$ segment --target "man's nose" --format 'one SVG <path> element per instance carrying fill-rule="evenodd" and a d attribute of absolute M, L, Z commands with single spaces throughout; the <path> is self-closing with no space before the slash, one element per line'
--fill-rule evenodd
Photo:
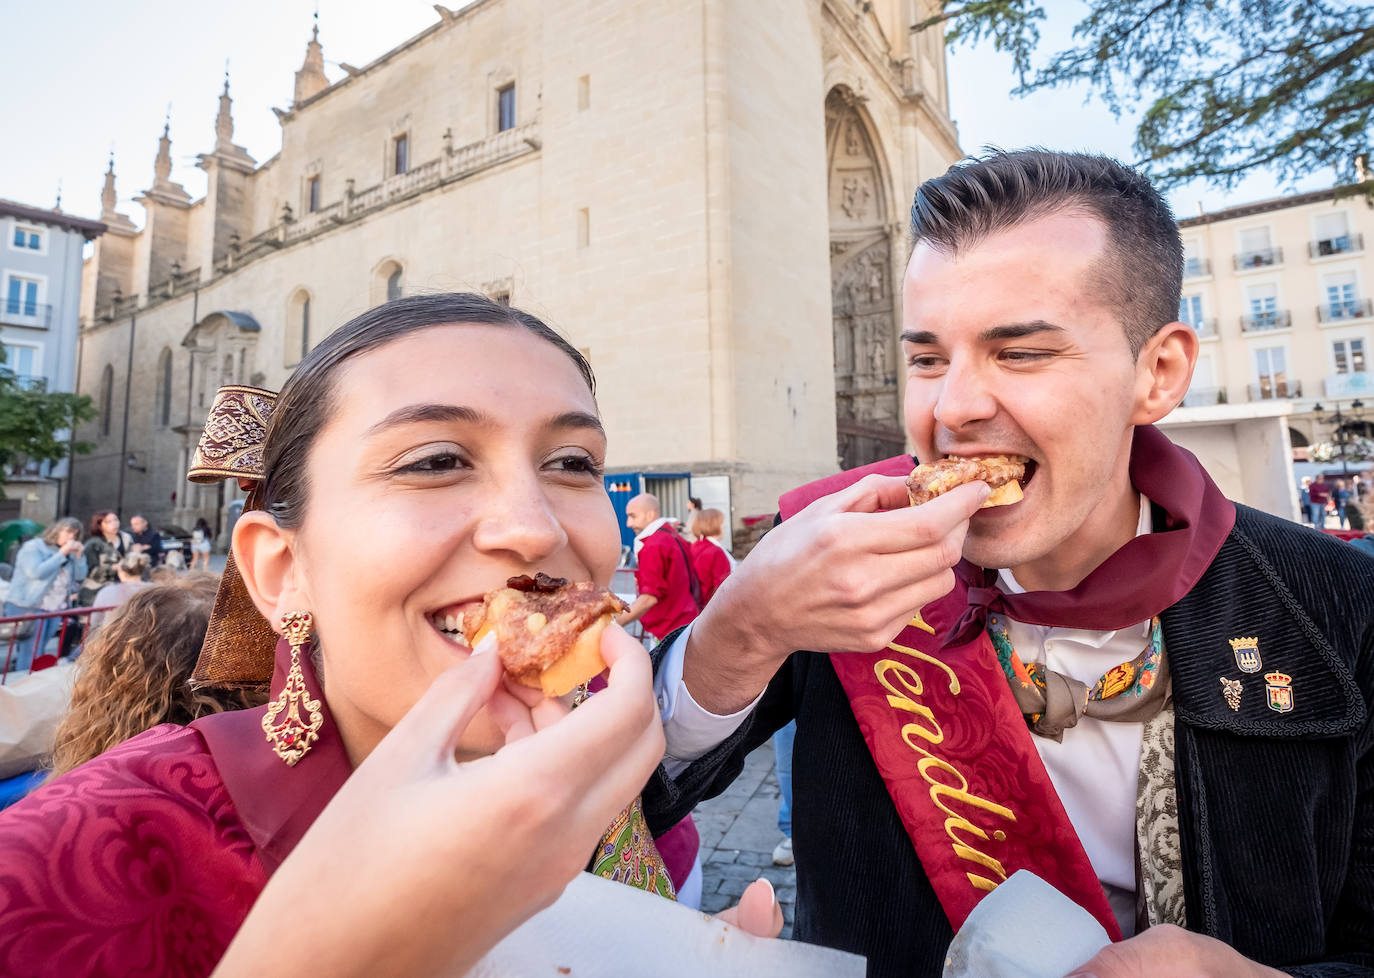
<path fill-rule="evenodd" d="M 957 431 L 971 424 L 988 420 L 997 414 L 998 403 L 986 370 L 975 364 L 953 361 L 946 373 L 934 413 L 936 421 L 952 431 Z"/>

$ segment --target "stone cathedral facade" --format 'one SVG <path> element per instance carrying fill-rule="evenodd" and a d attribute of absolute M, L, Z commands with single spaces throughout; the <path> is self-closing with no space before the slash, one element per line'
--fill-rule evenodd
<path fill-rule="evenodd" d="M 220 528 L 237 489 L 188 485 L 183 476 L 214 390 L 224 382 L 280 387 L 304 352 L 343 321 L 391 296 L 427 290 L 479 290 L 546 318 L 590 357 L 610 438 L 608 470 L 676 471 L 729 476 L 735 521 L 771 510 L 786 487 L 902 450 L 899 300 L 911 192 L 961 154 L 948 110 L 943 40 L 938 30 L 911 30 L 930 10 L 929 0 L 567 0 L 479 0 L 457 12 L 438 6 L 434 25 L 331 83 L 318 36 L 309 41 L 289 108 L 279 109 L 281 150 L 261 163 L 236 144 L 228 79 L 199 165 L 209 190 L 197 200 L 171 179 L 171 132 L 164 128 L 139 226 L 118 211 L 113 158 L 105 175 L 103 234 L 84 268 L 78 389 L 94 398 L 101 416 L 79 434 L 96 448 L 74 464 L 71 509 L 78 515 L 114 505 L 121 485 L 124 510 L 189 527 L 201 515 Z"/>

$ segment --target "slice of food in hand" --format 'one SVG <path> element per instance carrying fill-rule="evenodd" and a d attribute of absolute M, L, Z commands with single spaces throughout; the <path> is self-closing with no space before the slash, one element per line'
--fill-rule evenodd
<path fill-rule="evenodd" d="M 505 670 L 520 684 L 540 689 L 549 697 L 562 696 L 607 668 L 600 652 L 601 634 L 626 605 L 612 591 L 591 582 L 572 583 L 539 572 L 532 578 L 524 575 L 508 579 L 507 586 L 487 593 L 480 608 L 471 608 L 463 615 L 462 632 L 472 648 L 490 632 L 496 632 L 498 652 Z"/>
<path fill-rule="evenodd" d="M 929 501 L 961 485 L 977 481 L 985 482 L 993 489 L 992 493 L 980 508 L 987 508 L 1015 503 L 1023 498 L 1021 482 L 1026 478 L 1027 459 L 1021 456 L 1003 455 L 965 457 L 951 456 L 934 462 L 918 465 L 907 478 L 907 487 L 911 505 L 915 506 Z"/>

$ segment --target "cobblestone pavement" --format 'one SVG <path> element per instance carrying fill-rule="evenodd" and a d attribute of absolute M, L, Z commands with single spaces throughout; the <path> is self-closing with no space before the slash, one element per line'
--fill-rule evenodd
<path fill-rule="evenodd" d="M 701 910 L 713 913 L 735 904 L 745 888 L 760 876 L 768 878 L 773 885 L 784 915 L 783 937 L 791 937 L 796 890 L 794 867 L 781 867 L 772 865 L 772 851 L 782 837 L 776 825 L 779 791 L 775 777 L 771 743 L 766 743 L 749 755 L 741 774 L 725 793 L 698 806 L 692 813 L 701 837 L 701 857 L 703 865 L 703 892 Z"/>

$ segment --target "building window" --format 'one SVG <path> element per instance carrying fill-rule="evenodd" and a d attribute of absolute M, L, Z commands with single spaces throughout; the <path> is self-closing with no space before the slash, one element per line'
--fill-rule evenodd
<path fill-rule="evenodd" d="M 110 436 L 113 400 L 113 366 L 107 365 L 103 370 L 100 391 L 100 433 L 102 437 Z"/>
<path fill-rule="evenodd" d="M 3 346 L 4 358 L 3 368 L 12 374 L 19 385 L 25 387 L 32 386 L 37 378 L 36 365 L 37 348 L 29 346 L 7 345 Z"/>
<path fill-rule="evenodd" d="M 11 244 L 14 249 L 21 250 L 42 251 L 44 242 L 44 232 L 41 228 L 15 223 Z"/>
<path fill-rule="evenodd" d="M 313 176 L 308 179 L 307 186 L 307 211 L 311 213 L 317 212 L 320 207 L 320 176 Z"/>
<path fill-rule="evenodd" d="M 511 83 L 497 89 L 497 126 L 498 132 L 514 128 L 516 123 L 515 84 Z"/>
<path fill-rule="evenodd" d="M 1348 339 L 1333 342 L 1333 353 L 1335 365 L 1336 374 L 1359 373 L 1364 373 L 1366 369 L 1364 348 L 1362 339 Z"/>
<path fill-rule="evenodd" d="M 1314 221 L 1314 240 L 1311 252 L 1312 257 L 1319 257 L 1344 253 L 1354 250 L 1349 232 L 1346 213 L 1342 211 L 1337 213 L 1317 215 Z"/>
<path fill-rule="evenodd" d="M 590 80 L 589 75 L 582 75 L 578 81 L 578 96 L 577 103 L 579 111 L 584 111 L 590 108 Z"/>
<path fill-rule="evenodd" d="M 388 277 L 386 283 L 386 299 L 389 301 L 400 298 L 402 294 L 402 270 L 398 265 Z"/>
<path fill-rule="evenodd" d="M 589 246 L 590 240 L 589 208 L 582 208 L 577 213 L 577 244 L 579 248 L 585 247 Z"/>
<path fill-rule="evenodd" d="M 1182 296 L 1180 304 L 1179 321 L 1193 326 L 1195 330 L 1201 331 L 1203 322 L 1202 303 L 1202 296 L 1198 294 Z"/>
<path fill-rule="evenodd" d="M 402 175 L 408 171 L 408 134 L 403 133 L 393 138 L 393 175 Z"/>
<path fill-rule="evenodd" d="M 158 377 L 159 388 L 157 400 L 157 416 L 159 425 L 166 427 L 170 425 L 173 380 L 172 373 L 172 354 L 170 349 L 164 349 L 160 358 Z"/>
<path fill-rule="evenodd" d="M 1246 290 L 1246 300 L 1248 312 L 1244 326 L 1246 330 L 1256 330 L 1273 329 L 1287 325 L 1280 313 L 1277 302 L 1277 285 L 1270 283 L 1252 286 Z"/>
<path fill-rule="evenodd" d="M 12 275 L 8 279 L 5 311 L 10 315 L 32 317 L 38 314 L 39 281 Z"/>
<path fill-rule="evenodd" d="M 310 300 L 307 295 L 301 304 L 300 321 L 300 358 L 303 359 L 309 351 L 310 347 Z"/>
<path fill-rule="evenodd" d="M 287 305 L 283 347 L 284 365 L 290 367 L 298 363 L 311 348 L 310 322 L 311 312 L 311 296 L 305 289 L 299 289 L 291 295 Z"/>
<path fill-rule="evenodd" d="M 1241 230 L 1238 236 L 1239 249 L 1235 259 L 1235 266 L 1238 270 L 1275 265 L 1282 261 L 1282 250 L 1271 245 L 1270 229 L 1266 226 Z"/>
<path fill-rule="evenodd" d="M 1356 290 L 1356 275 L 1353 271 L 1324 276 L 1323 291 L 1325 303 L 1325 319 L 1332 320 L 1355 318 L 1359 316 L 1360 310 Z"/>
<path fill-rule="evenodd" d="M 1283 347 L 1258 348 L 1254 350 L 1259 399 L 1267 399 L 1288 397 L 1286 370 L 1286 353 Z"/>

